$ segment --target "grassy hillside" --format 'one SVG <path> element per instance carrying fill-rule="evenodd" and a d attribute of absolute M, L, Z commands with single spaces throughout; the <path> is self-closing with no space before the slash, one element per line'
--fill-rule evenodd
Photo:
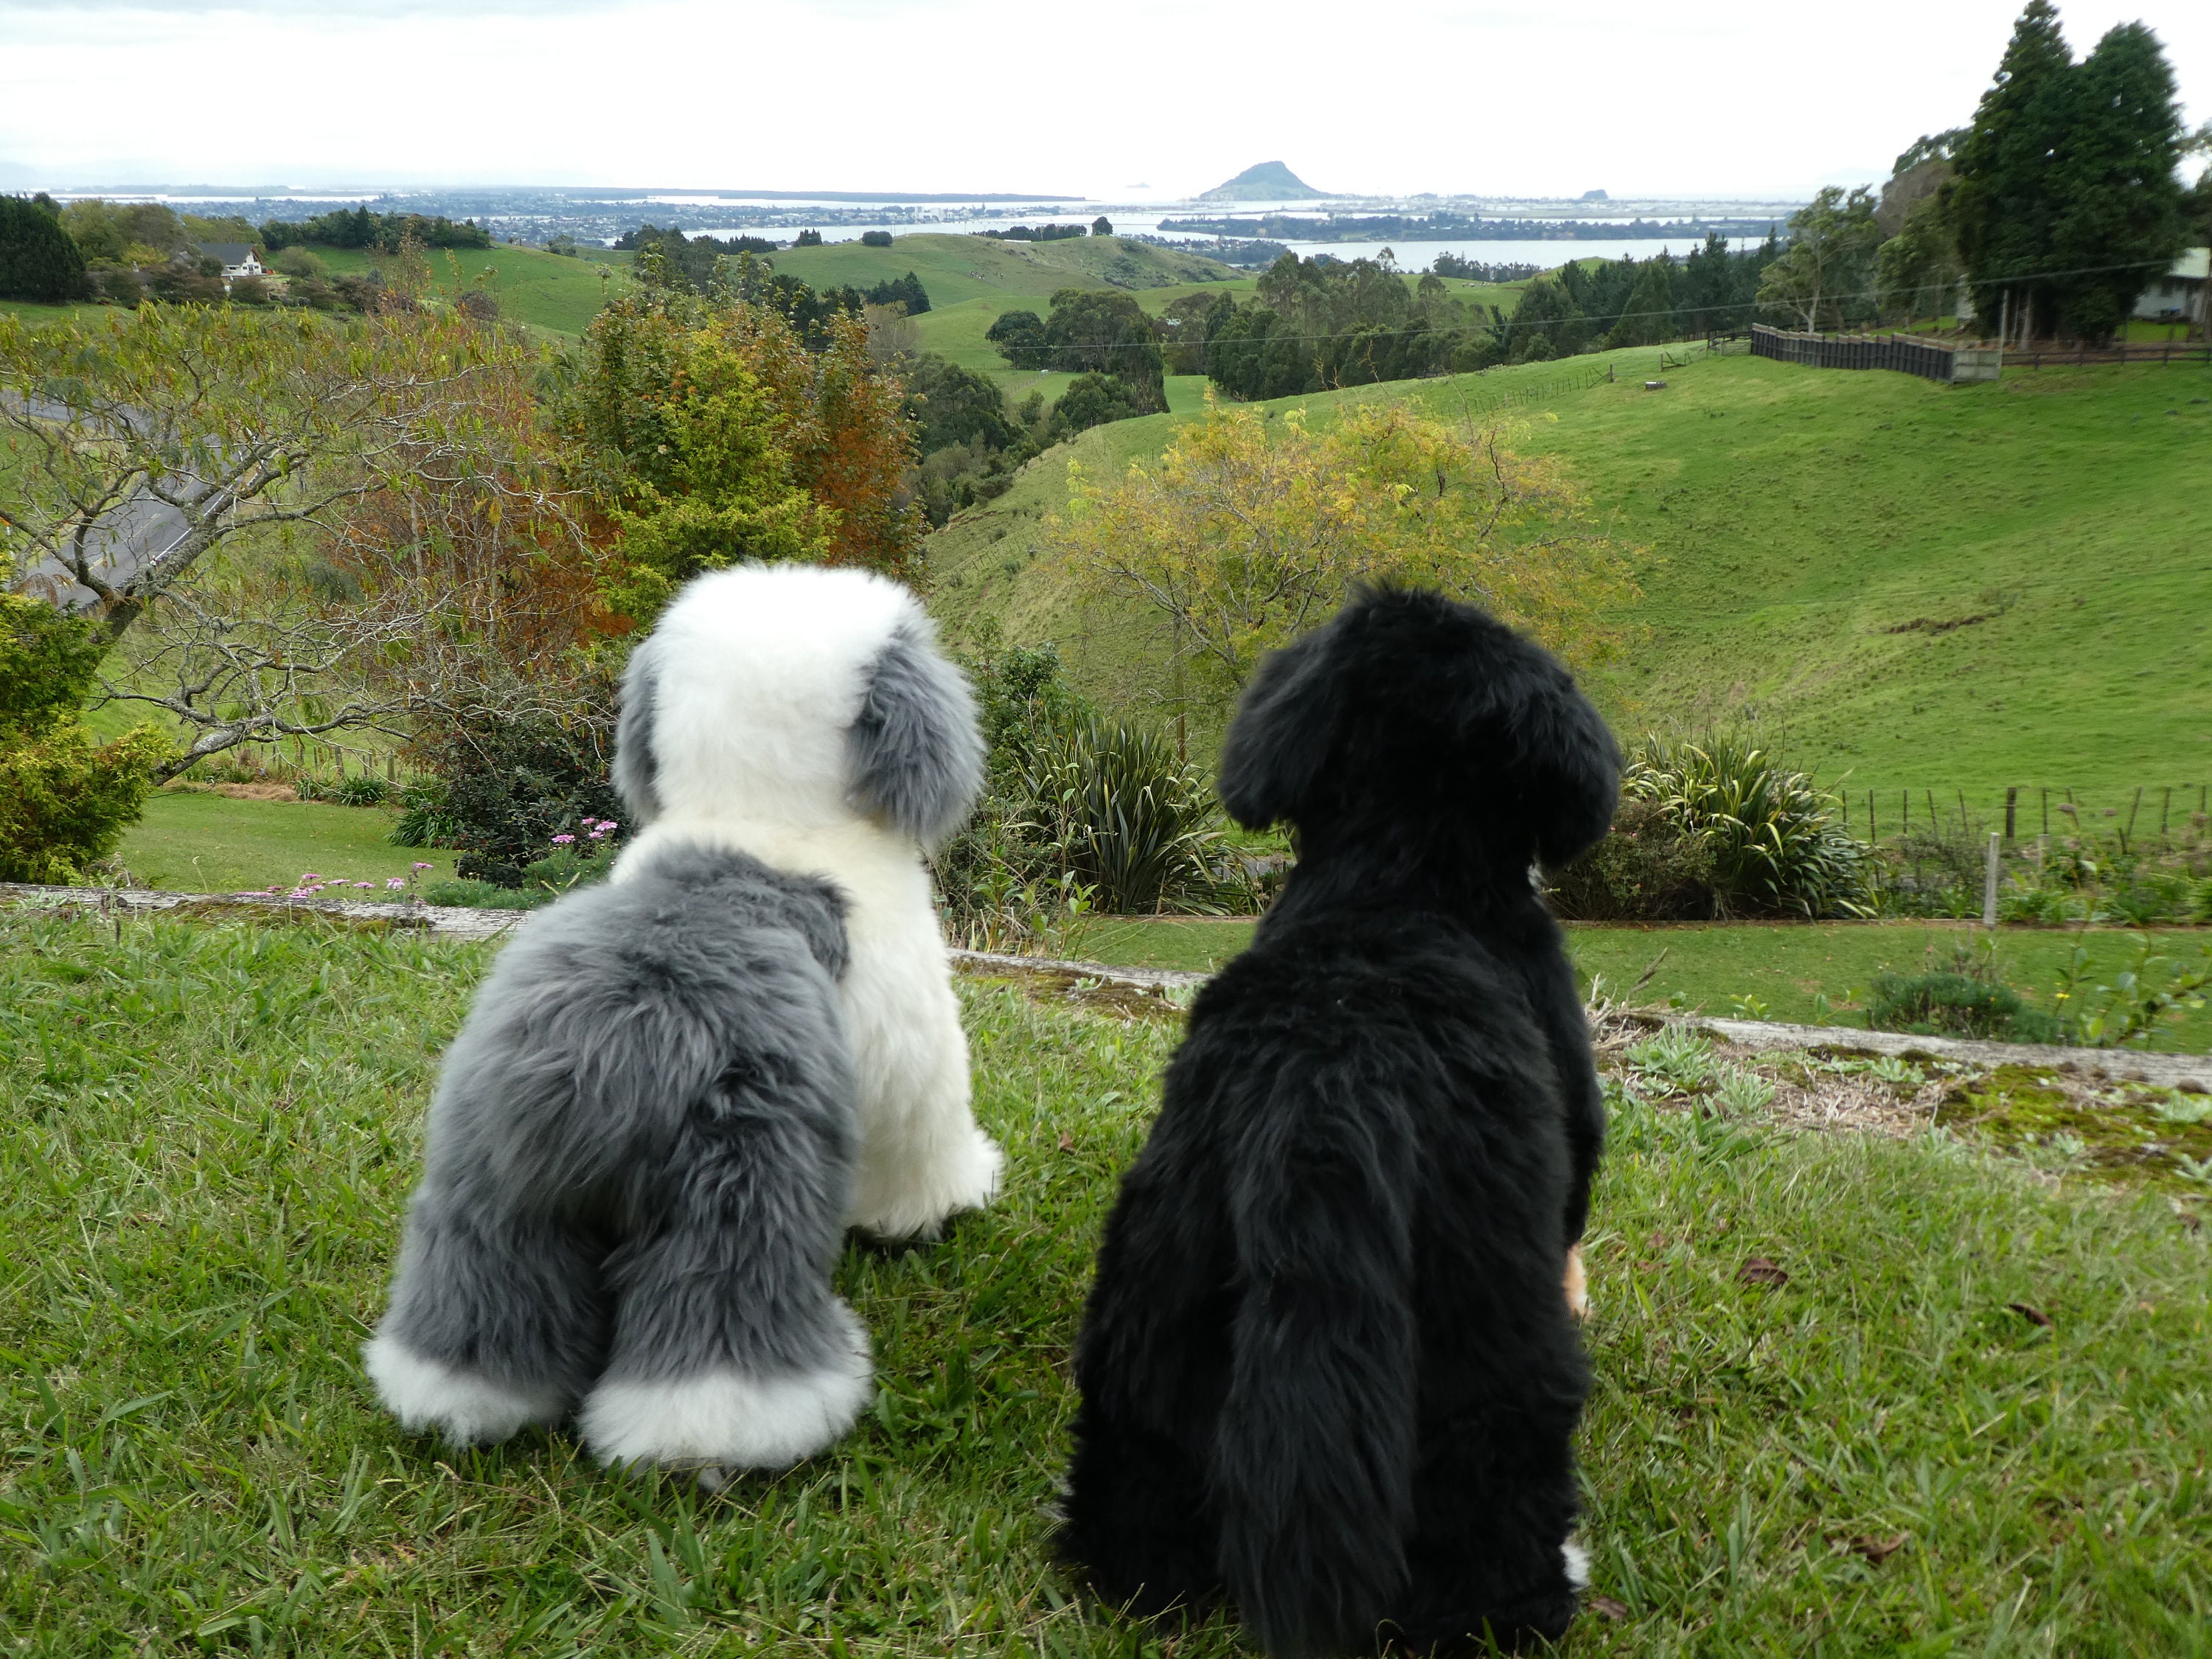
<path fill-rule="evenodd" d="M 1235 273 L 1217 261 L 1116 237 L 1070 238 L 1046 243 L 1012 242 L 963 234 L 920 234 L 896 237 L 889 248 L 870 248 L 854 241 L 782 250 L 771 256 L 775 270 L 794 276 L 817 289 L 848 285 L 864 289 L 911 270 L 920 278 L 935 308 L 982 298 L 1043 300 L 1057 289 L 1115 287 L 1139 290 L 1228 281 Z"/>
<path fill-rule="evenodd" d="M 2101 807 L 2136 787 L 2185 786 L 2189 802 L 2212 775 L 2212 654 L 2203 644 L 2212 606 L 2212 372 L 2201 367 L 2013 371 L 1996 385 L 1948 387 L 1890 373 L 1824 372 L 1737 356 L 1668 368 L 1665 392 L 1644 391 L 1656 351 L 1613 353 L 1619 382 L 1575 387 L 1604 356 L 1302 399 L 1319 419 L 1348 399 L 1407 396 L 1443 413 L 1516 389 L 1534 394 L 1519 442 L 1565 458 L 1621 537 L 1641 546 L 1643 638 L 1589 680 L 1620 724 L 1742 722 L 1829 775 L 1850 768 L 1854 791 L 1963 788 L 1978 809 L 2007 785 L 2069 789 Z M 991 614 L 1015 640 L 1060 639 L 1080 681 L 1110 702 L 1139 708 L 1163 678 L 1156 630 L 1127 606 L 1081 606 L 1065 573 L 1034 553 L 1042 518 L 1062 504 L 1070 453 L 1096 471 L 1157 455 L 1178 416 L 1104 428 L 1034 463 L 1012 492 L 932 539 L 938 606 L 957 636 Z"/>
<path fill-rule="evenodd" d="M 428 250 L 433 281 L 442 289 L 453 287 L 456 271 L 463 284 L 471 284 L 487 267 L 495 273 L 488 284 L 499 299 L 504 317 L 561 334 L 581 335 L 606 298 L 627 284 L 627 254 L 599 259 L 562 256 L 519 246 L 501 246 L 488 250 Z M 385 257 L 365 250 L 311 249 L 336 275 L 363 271 L 385 261 Z"/>

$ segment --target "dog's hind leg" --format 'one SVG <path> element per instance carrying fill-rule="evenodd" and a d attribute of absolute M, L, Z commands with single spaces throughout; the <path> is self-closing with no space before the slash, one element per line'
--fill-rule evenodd
<path fill-rule="evenodd" d="M 845 1432 L 873 1396 L 867 1335 L 830 1285 L 850 1179 L 850 1108 L 843 1074 L 781 1055 L 733 1068 L 688 1115 L 666 1166 L 647 1176 L 635 1231 L 606 1264 L 617 1308 L 609 1364 L 578 1415 L 586 1443 L 609 1465 L 646 1462 L 696 1470 L 710 1487 L 744 1468 L 780 1468 L 820 1451 Z"/>
<path fill-rule="evenodd" d="M 497 1443 L 528 1425 L 562 1419 L 597 1370 L 605 1340 L 606 1309 L 599 1279 L 603 1245 L 586 1231 L 545 1213 L 521 1214 L 474 1193 L 463 1199 L 435 1178 L 426 1181 L 412 1203 L 389 1311 L 363 1353 L 367 1369 L 385 1405 L 411 1431 L 438 1430 L 453 1445 Z"/>

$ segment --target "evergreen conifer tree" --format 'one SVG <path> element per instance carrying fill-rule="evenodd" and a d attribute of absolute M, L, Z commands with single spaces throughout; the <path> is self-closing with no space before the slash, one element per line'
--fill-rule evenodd
<path fill-rule="evenodd" d="M 2014 30 L 1991 86 L 1982 97 L 1972 125 L 1957 146 L 1948 199 L 1960 250 L 1984 329 L 2004 326 L 2015 335 L 2055 316 L 2055 290 L 2041 273 L 2052 270 L 2053 240 L 2063 205 L 2058 160 L 2074 116 L 2073 61 L 2051 0 L 2029 0 Z"/>
<path fill-rule="evenodd" d="M 86 289 L 84 258 L 55 214 L 21 197 L 0 196 L 0 298 L 60 303 L 80 297 Z"/>
<path fill-rule="evenodd" d="M 2143 289 L 2159 277 L 2185 244 L 2185 191 L 2176 174 L 2183 135 L 2173 76 L 2157 38 L 2139 21 L 2114 27 L 2075 70 L 2075 125 L 2057 161 L 2062 201 L 2051 241 L 2053 291 L 2064 331 L 2095 341 L 2108 338 L 2126 319 Z"/>

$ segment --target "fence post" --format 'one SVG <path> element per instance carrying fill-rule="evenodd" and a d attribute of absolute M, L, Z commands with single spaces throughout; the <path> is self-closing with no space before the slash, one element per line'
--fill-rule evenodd
<path fill-rule="evenodd" d="M 2017 787 L 2008 787 L 2006 793 L 2004 837 L 2008 844 L 2015 839 L 2015 815 Z"/>
<path fill-rule="evenodd" d="M 2000 836 L 1994 830 L 1989 835 L 1985 860 L 1983 917 L 1984 927 L 1994 931 L 1997 921 L 1997 888 L 2000 857 Z"/>

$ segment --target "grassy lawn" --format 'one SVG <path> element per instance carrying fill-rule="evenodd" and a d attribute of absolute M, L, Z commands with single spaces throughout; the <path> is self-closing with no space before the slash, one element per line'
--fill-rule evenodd
<path fill-rule="evenodd" d="M 914 271 L 931 299 L 932 311 L 981 298 L 1002 308 L 1047 309 L 1050 294 L 1061 288 L 1160 289 L 1181 284 L 1218 285 L 1234 276 L 1231 268 L 1208 258 L 1115 237 L 1069 238 L 1046 243 L 1011 242 L 958 234 L 920 233 L 896 237 L 889 248 L 870 248 L 853 240 L 807 248 L 786 248 L 769 256 L 778 272 L 793 275 L 817 289 L 846 285 L 864 289 Z"/>
<path fill-rule="evenodd" d="M 1760 1006 L 1747 1016 L 1807 1024 L 1863 1024 L 1866 988 L 1880 972 L 1911 973 L 1951 966 L 1954 949 L 1985 937 L 1980 929 L 1943 921 L 1817 924 L 1571 925 L 1571 946 L 1584 981 L 1601 974 L 1614 996 L 1624 995 L 1656 959 L 1656 970 L 1634 1000 L 1723 1016 L 1745 1013 L 1738 1000 L 1750 996 Z M 2077 946 L 2087 951 L 2094 973 L 2104 982 L 2136 965 L 2145 946 L 2170 961 L 2196 962 L 2212 947 L 2212 929 L 2144 930 L 2006 927 L 1997 934 L 1997 959 L 2004 976 L 2038 1006 L 2048 1006 L 2050 989 Z M 1111 964 L 1211 971 L 1245 948 L 1254 924 L 1244 919 L 1168 918 L 1101 921 L 1079 942 L 1085 958 Z M 2178 1052 L 2212 1053 L 2212 1005 L 2164 1027 L 2154 1047 Z"/>
<path fill-rule="evenodd" d="M 1666 368 L 1663 394 L 1643 390 L 1661 355 L 1650 349 L 1261 405 L 1310 407 L 1316 421 L 1348 399 L 1409 397 L 1443 413 L 1515 390 L 1534 394 L 1519 442 L 1561 455 L 1620 538 L 1637 545 L 1646 599 L 1626 617 L 1641 636 L 1591 680 L 1619 725 L 1749 723 L 1801 763 L 1881 792 L 1886 818 L 1899 789 L 1964 791 L 1985 815 L 2011 784 L 2124 808 L 2137 785 L 2192 802 L 2212 775 L 2212 659 L 2197 638 L 2212 599 L 2212 369 L 2148 365 L 2012 372 L 1994 386 L 1946 387 L 1896 374 L 1823 372 L 1738 356 Z M 1054 562 L 1029 557 L 1042 520 L 1063 504 L 1070 453 L 1097 473 L 1159 453 L 1180 414 L 1107 428 L 1036 462 L 1008 494 L 933 538 L 933 604 L 956 638 L 988 613 L 1016 641 L 1059 640 L 1080 684 L 1112 704 L 1142 710 L 1164 679 L 1164 637 L 1139 606 L 1085 604 Z M 1577 386 L 1613 362 L 1617 384 Z M 1211 739 L 1219 716 L 1192 731 Z"/>
<path fill-rule="evenodd" d="M 33 918 L 0 916 L 0 1212 L 12 1242 L 0 1295 L 0 1620 L 13 1650 L 60 1656 L 144 1651 L 891 1655 L 1224 1656 L 1241 1650 L 1218 1620 L 1186 1635 L 1135 1627 L 1083 1600 L 1048 1560 L 1048 1518 L 1071 1402 L 1065 1365 L 1098 1224 L 1146 1125 L 1174 1025 L 1042 1009 L 1003 989 L 965 988 L 981 1118 L 1009 1152 L 1005 1195 L 926 1250 L 848 1250 L 837 1279 L 875 1337 L 878 1409 L 830 1455 L 703 1502 L 683 1480 L 607 1476 L 559 1434 L 465 1455 L 403 1435 L 371 1405 L 355 1353 L 379 1310 L 437 1060 L 489 957 L 483 948 L 325 929 Z M 1905 1141 L 1785 1133 L 1633 1107 L 1618 1113 L 1590 1236 L 1596 1389 L 1582 1436 L 1595 1584 L 1617 1616 L 1584 1615 L 1567 1644 L 1581 1655 L 2201 1655 L 2212 1651 L 2207 1243 L 2160 1200 L 2038 1177 L 1937 1133 Z M 1754 1255 L 1789 1273 L 1779 1290 L 1739 1281 Z"/>
<path fill-rule="evenodd" d="M 318 803 L 265 802 L 230 799 L 212 793 L 168 790 L 149 796 L 142 821 L 127 831 L 118 854 L 136 878 L 149 886 L 173 890 L 221 893 L 291 884 L 307 870 L 335 878 L 382 884 L 389 877 L 406 878 L 418 860 L 436 866 L 422 875 L 429 880 L 452 875 L 455 854 L 449 849 L 397 848 L 386 839 L 398 815 L 387 810 Z"/>

